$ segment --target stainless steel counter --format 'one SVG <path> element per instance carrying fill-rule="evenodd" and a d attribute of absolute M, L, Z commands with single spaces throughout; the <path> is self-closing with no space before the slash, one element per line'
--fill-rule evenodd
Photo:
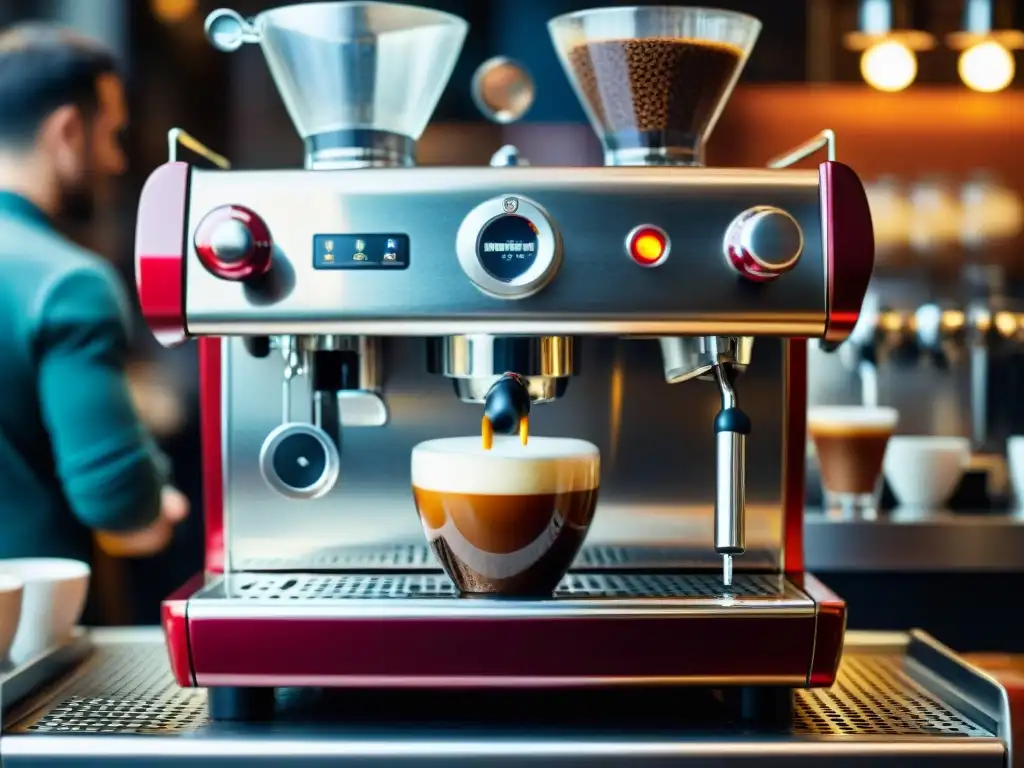
<path fill-rule="evenodd" d="M 708 718 L 721 701 L 708 691 L 676 692 L 657 689 L 628 704 L 623 691 L 601 700 L 592 692 L 573 700 L 548 693 L 527 701 L 420 696 L 412 706 L 392 694 L 287 692 L 279 698 L 277 718 L 271 725 L 210 723 L 206 714 L 204 691 L 178 689 L 171 679 L 158 630 L 95 632 L 93 654 L 72 673 L 13 709 L 0 736 L 0 760 L 5 768 L 118 766 L 303 766 L 483 765 L 507 768 L 529 764 L 567 766 L 662 766 L 684 762 L 704 766 L 748 766 L 863 765 L 870 759 L 873 767 L 1008 766 L 1010 722 L 1006 692 L 988 677 L 971 668 L 923 634 L 850 633 L 839 681 L 829 690 L 797 692 L 792 720 L 776 729 L 739 726 Z"/>
<path fill-rule="evenodd" d="M 1024 572 L 1024 516 L 1020 513 L 997 513 L 969 514 L 945 512 L 910 512 L 897 510 L 890 513 L 883 513 L 876 519 L 842 519 L 811 511 L 805 517 L 805 567 L 812 572 L 951 572 Z"/>

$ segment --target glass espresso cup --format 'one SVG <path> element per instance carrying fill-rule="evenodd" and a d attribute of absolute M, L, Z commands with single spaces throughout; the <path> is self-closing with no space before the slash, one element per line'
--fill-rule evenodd
<path fill-rule="evenodd" d="M 808 430 L 817 452 L 827 509 L 838 509 L 847 514 L 876 513 L 879 506 L 882 487 L 882 468 L 887 445 L 898 423 L 898 412 L 893 408 L 874 406 L 825 406 L 810 408 L 808 412 Z"/>
<path fill-rule="evenodd" d="M 550 597 L 576 557 L 593 518 L 599 489 L 600 455 L 597 446 L 579 439 L 531 437 L 525 446 L 518 437 L 495 436 L 490 451 L 483 448 L 480 436 L 431 440 L 419 444 L 412 451 L 412 481 L 415 503 L 427 539 L 436 557 L 463 596 Z"/>

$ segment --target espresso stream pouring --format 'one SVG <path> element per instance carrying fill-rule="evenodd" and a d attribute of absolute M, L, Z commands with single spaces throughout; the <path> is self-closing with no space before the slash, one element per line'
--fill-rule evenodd
<path fill-rule="evenodd" d="M 505 373 L 491 387 L 484 399 L 484 415 L 481 421 L 482 448 L 489 451 L 492 447 L 495 432 L 502 434 L 518 434 L 522 445 L 527 445 L 529 437 L 529 415 L 531 407 L 531 399 L 526 382 L 516 373 Z"/>

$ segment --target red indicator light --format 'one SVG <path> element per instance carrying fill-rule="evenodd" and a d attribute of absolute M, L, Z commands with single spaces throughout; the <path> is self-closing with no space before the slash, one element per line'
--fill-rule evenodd
<path fill-rule="evenodd" d="M 634 230 L 630 234 L 627 241 L 628 251 L 631 258 L 638 264 L 645 267 L 651 267 L 659 265 L 667 258 L 669 250 L 669 243 L 667 235 L 661 229 L 651 226 L 642 226 Z"/>

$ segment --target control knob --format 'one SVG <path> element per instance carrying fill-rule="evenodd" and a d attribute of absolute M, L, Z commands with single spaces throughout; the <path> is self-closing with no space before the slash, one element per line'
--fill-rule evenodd
<path fill-rule="evenodd" d="M 727 231 L 724 244 L 725 254 L 731 264 L 743 277 L 755 282 L 768 282 L 793 269 L 799 261 L 804 245 L 803 233 L 797 221 L 787 211 L 771 206 L 756 206 L 745 211 L 733 220 Z"/>
<path fill-rule="evenodd" d="M 244 281 L 261 276 L 270 269 L 272 258 L 272 242 L 268 226 L 257 214 L 241 206 L 230 205 L 217 208 L 205 216 L 197 228 L 194 238 L 195 248 L 200 260 L 209 272 L 223 280 Z"/>

